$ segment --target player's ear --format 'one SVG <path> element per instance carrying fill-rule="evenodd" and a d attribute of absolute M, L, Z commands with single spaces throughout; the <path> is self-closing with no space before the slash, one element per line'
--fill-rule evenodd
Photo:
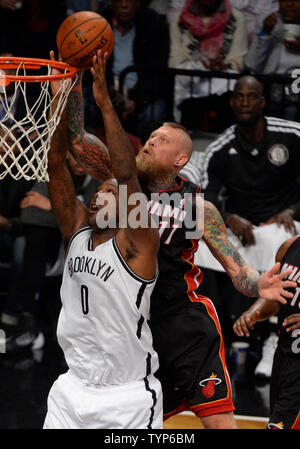
<path fill-rule="evenodd" d="M 184 153 L 181 153 L 177 158 L 175 162 L 175 166 L 178 168 L 182 169 L 188 161 L 189 159 L 188 155 Z"/>

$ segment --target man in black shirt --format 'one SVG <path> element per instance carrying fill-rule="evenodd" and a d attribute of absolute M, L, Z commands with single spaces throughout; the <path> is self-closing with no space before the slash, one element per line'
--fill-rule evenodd
<path fill-rule="evenodd" d="M 211 201 L 218 207 L 218 197 L 222 187 L 226 188 L 225 222 L 230 229 L 248 245 L 255 244 L 253 225 L 257 225 L 276 222 L 285 226 L 288 231 L 295 232 L 294 219 L 300 213 L 300 191 L 297 185 L 297 179 L 300 174 L 300 160 L 299 156 L 300 134 L 300 124 L 276 118 L 264 117 L 263 112 L 265 101 L 262 90 L 262 86 L 253 76 L 246 76 L 239 79 L 235 87 L 231 101 L 231 105 L 236 117 L 237 124 L 230 127 L 208 146 L 204 154 L 203 163 L 203 188 L 206 200 Z"/>
<path fill-rule="evenodd" d="M 226 130 L 208 146 L 203 155 L 203 171 L 202 186 L 206 199 L 220 208 L 219 200 L 221 189 L 225 189 L 222 194 L 226 199 L 223 209 L 223 217 L 226 224 L 245 246 L 256 244 L 254 227 L 274 223 L 284 227 L 286 231 L 295 234 L 294 219 L 300 216 L 300 190 L 297 181 L 300 174 L 300 160 L 299 156 L 300 140 L 300 124 L 277 118 L 263 116 L 265 101 L 262 84 L 252 76 L 243 76 L 237 81 L 231 100 L 231 104 L 237 123 Z M 217 297 L 217 308 L 223 320 L 224 326 L 249 306 L 249 300 L 241 301 L 240 295 L 232 286 L 225 274 L 205 269 L 207 283 L 205 293 Z M 255 374 L 266 378 L 270 376 L 271 364 L 264 362 L 264 354 L 269 361 L 269 351 L 276 348 L 273 343 L 270 347 L 267 342 L 272 343 L 274 339 L 271 332 L 270 339 L 265 340 L 273 328 L 266 322 L 259 325 L 252 337 L 254 353 L 260 348 L 262 339 L 266 341 L 261 362 L 256 366 Z M 229 308 L 224 293 L 233 297 Z M 212 293 L 211 289 L 221 284 L 222 288 Z"/>

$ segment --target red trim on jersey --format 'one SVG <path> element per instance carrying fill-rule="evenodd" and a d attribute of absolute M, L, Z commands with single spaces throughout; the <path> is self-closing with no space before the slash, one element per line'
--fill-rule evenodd
<path fill-rule="evenodd" d="M 300 410 L 296 419 L 291 428 L 292 429 L 300 429 Z"/>
<path fill-rule="evenodd" d="M 200 268 L 194 265 L 194 254 L 198 248 L 198 240 L 192 240 L 192 247 L 188 249 L 184 249 L 181 256 L 183 260 L 191 265 L 191 270 L 187 271 L 184 276 L 185 280 L 187 284 L 187 293 L 192 292 L 198 288 L 201 283 L 203 278 L 203 274 Z"/>

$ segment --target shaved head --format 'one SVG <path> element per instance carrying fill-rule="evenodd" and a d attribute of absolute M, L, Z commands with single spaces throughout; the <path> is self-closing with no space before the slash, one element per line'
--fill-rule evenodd
<path fill-rule="evenodd" d="M 234 92 L 243 87 L 246 86 L 255 90 L 259 96 L 263 97 L 263 87 L 262 83 L 258 81 L 255 77 L 250 75 L 246 75 L 238 79 L 234 88 Z"/>
<path fill-rule="evenodd" d="M 181 131 L 182 139 L 182 145 L 181 152 L 187 155 L 190 160 L 193 150 L 193 143 L 191 138 L 186 128 L 183 126 L 175 122 L 165 122 L 164 121 L 163 126 L 170 127 L 178 130 Z"/>

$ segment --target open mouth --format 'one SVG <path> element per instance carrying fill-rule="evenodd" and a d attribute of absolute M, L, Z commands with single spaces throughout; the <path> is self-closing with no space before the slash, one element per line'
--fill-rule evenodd
<path fill-rule="evenodd" d="M 99 210 L 99 206 L 94 203 L 92 204 L 91 204 L 90 208 L 90 212 L 94 213 L 98 211 Z"/>

